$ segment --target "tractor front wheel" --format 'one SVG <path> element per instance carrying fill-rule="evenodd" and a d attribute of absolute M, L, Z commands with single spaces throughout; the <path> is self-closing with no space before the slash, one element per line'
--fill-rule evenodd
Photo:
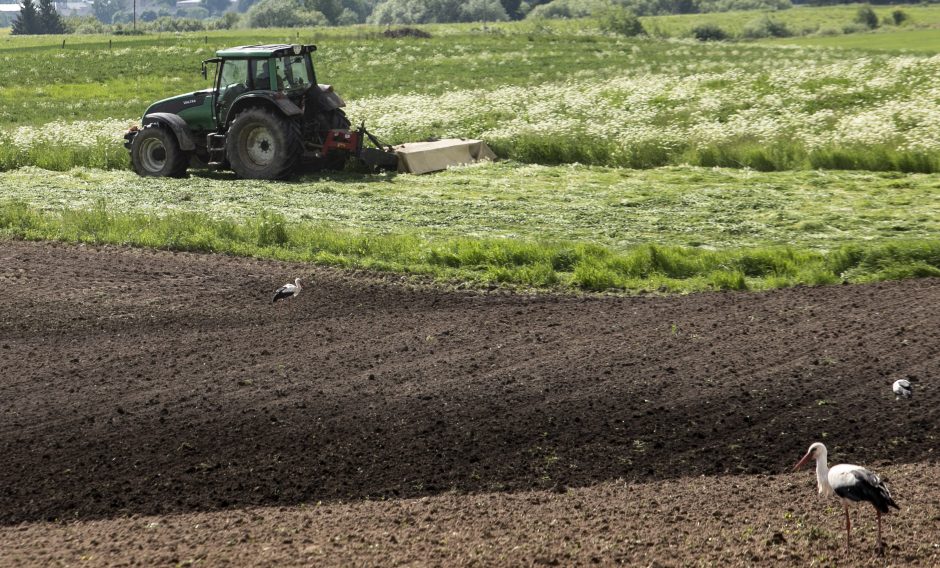
<path fill-rule="evenodd" d="M 185 175 L 189 160 L 189 155 L 182 151 L 173 133 L 158 125 L 154 124 L 144 127 L 134 138 L 131 147 L 131 156 L 134 170 L 141 176 L 168 177 L 181 177 Z"/>
<path fill-rule="evenodd" d="M 302 152 L 301 134 L 299 123 L 264 109 L 254 108 L 239 113 L 234 120 L 226 138 L 226 153 L 232 168 L 238 176 L 250 179 L 282 179 L 291 174 L 297 164 Z"/>

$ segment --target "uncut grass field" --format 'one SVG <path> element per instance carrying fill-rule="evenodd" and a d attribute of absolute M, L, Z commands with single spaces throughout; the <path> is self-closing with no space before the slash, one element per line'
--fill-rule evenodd
<path fill-rule="evenodd" d="M 733 30 L 758 14 L 736 13 L 644 19 L 661 37 L 629 39 L 601 33 L 595 20 L 430 26 L 431 39 L 388 39 L 369 26 L 312 30 L 252 30 L 140 36 L 0 37 L 0 61 L 8 71 L 0 79 L 0 232 L 14 236 L 230 252 L 426 274 L 442 279 L 566 289 L 689 291 L 720 288 L 751 289 L 940 274 L 936 192 L 940 179 L 940 100 L 936 85 L 940 62 L 927 40 L 911 51 L 907 38 L 933 37 L 940 7 L 909 6 L 912 25 L 873 33 L 772 41 L 701 43 L 682 38 L 685 28 L 705 18 Z M 231 44 L 315 42 L 318 81 L 333 84 L 348 102 L 347 113 L 393 144 L 436 136 L 471 136 L 486 139 L 503 161 L 424 177 L 343 173 L 276 183 L 236 181 L 227 173 L 195 172 L 186 181 L 141 179 L 132 173 L 120 136 L 154 100 L 208 86 L 198 73 L 200 61 Z M 789 9 L 776 15 L 793 25 L 851 22 L 855 7 Z"/>

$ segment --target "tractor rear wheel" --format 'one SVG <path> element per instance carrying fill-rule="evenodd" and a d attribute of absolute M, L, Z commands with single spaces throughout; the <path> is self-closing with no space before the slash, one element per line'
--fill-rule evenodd
<path fill-rule="evenodd" d="M 282 179 L 291 174 L 295 168 L 302 153 L 301 131 L 298 123 L 273 112 L 259 108 L 253 108 L 239 113 L 233 121 L 226 138 L 226 154 L 233 170 L 240 177 L 251 179 Z"/>
<path fill-rule="evenodd" d="M 143 128 L 134 138 L 131 147 L 131 156 L 134 170 L 141 176 L 170 177 L 183 177 L 188 166 L 190 157 L 188 153 L 182 151 L 173 133 L 167 129 L 155 124 L 151 124 Z"/>

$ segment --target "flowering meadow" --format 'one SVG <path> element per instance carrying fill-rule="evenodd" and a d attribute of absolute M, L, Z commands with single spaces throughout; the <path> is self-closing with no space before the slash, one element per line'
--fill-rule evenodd
<path fill-rule="evenodd" d="M 824 168 L 940 172 L 940 55 L 862 52 L 781 45 L 700 43 L 689 40 L 630 40 L 599 35 L 509 33 L 499 37 L 469 33 L 435 38 L 431 42 L 335 39 L 316 53 L 319 81 L 332 83 L 348 102 L 347 112 L 355 124 L 362 120 L 385 141 L 396 143 L 434 137 L 477 137 L 487 140 L 500 157 L 541 164 L 578 163 L 643 168 L 674 164 L 739 167 L 769 170 Z M 213 50 L 188 38 L 192 45 L 170 45 L 163 39 L 107 51 L 90 47 L 54 53 L 57 63 L 74 62 L 59 83 L 44 84 L 45 73 L 22 55 L 0 50 L 0 62 L 12 70 L 0 92 L 0 170 L 29 165 L 62 170 L 76 165 L 124 169 L 128 163 L 121 147 L 121 134 L 156 99 L 207 86 L 194 70 Z M 249 39 L 220 35 L 213 42 L 243 43 Z M 81 74 L 97 66 L 103 72 L 92 81 Z M 105 116 L 73 121 L 68 118 L 108 112 Z M 140 73 L 153 60 L 153 74 Z"/>
<path fill-rule="evenodd" d="M 701 165 L 746 166 L 763 170 L 800 169 L 805 167 L 919 171 L 937 171 L 940 164 L 940 56 L 868 56 L 833 60 L 810 49 L 726 47 L 730 59 L 748 58 L 749 66 L 722 66 L 697 62 L 698 45 L 675 45 L 672 52 L 677 64 L 671 69 L 626 74 L 600 82 L 589 77 L 529 86 L 457 90 L 441 95 L 405 95 L 361 98 L 351 102 L 350 115 L 367 118 L 378 134 L 395 141 L 424 136 L 472 136 L 486 139 L 502 156 L 535 163 L 579 162 L 638 168 L 684 163 Z"/>

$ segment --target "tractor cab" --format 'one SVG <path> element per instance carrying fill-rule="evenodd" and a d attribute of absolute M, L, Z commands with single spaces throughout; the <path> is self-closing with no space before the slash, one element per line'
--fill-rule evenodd
<path fill-rule="evenodd" d="M 217 64 L 214 86 L 215 102 L 212 115 L 216 124 L 224 126 L 232 120 L 233 103 L 246 93 L 256 92 L 256 96 L 283 96 L 302 109 L 307 106 L 306 98 L 313 94 L 311 105 L 316 105 L 320 95 L 310 54 L 316 50 L 315 45 L 260 45 L 235 47 L 219 51 L 216 57 L 203 62 L 203 76 L 207 76 L 206 65 Z M 345 105 L 334 93 L 334 103 L 337 108 Z"/>

